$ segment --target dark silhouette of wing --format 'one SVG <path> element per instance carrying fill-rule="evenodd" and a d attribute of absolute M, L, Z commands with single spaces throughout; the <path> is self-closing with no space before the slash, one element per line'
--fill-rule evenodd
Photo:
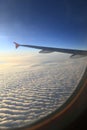
<path fill-rule="evenodd" d="M 39 49 L 40 49 L 39 53 L 49 53 L 56 52 L 67 53 L 72 54 L 71 57 L 73 57 L 77 55 L 82 57 L 83 56 L 87 56 L 87 50 L 82 50 L 68 49 L 59 48 L 49 47 L 40 46 L 32 45 L 27 45 L 19 44 L 15 42 L 14 43 L 17 49 L 19 46 L 32 48 Z"/>

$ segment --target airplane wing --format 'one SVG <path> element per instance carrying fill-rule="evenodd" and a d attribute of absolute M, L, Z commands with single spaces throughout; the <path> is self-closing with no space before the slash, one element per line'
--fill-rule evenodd
<path fill-rule="evenodd" d="M 87 50 L 82 50 L 68 49 L 59 48 L 49 47 L 39 46 L 31 45 L 27 45 L 19 44 L 15 42 L 14 43 L 16 48 L 20 47 L 19 46 L 32 48 L 39 49 L 40 49 L 39 53 L 47 53 L 58 52 L 65 53 L 72 54 L 71 57 L 77 56 L 77 55 L 82 57 L 83 56 L 87 56 Z"/>

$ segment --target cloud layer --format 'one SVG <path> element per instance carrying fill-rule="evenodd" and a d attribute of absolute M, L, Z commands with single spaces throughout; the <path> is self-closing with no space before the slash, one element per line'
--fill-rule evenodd
<path fill-rule="evenodd" d="M 57 109 L 66 101 L 76 88 L 84 72 L 86 65 L 86 58 L 78 59 L 69 59 L 67 55 L 65 58 L 62 54 L 60 59 L 57 54 L 52 54 L 50 55 L 44 55 L 46 56 L 37 55 L 31 56 L 31 59 L 27 57 L 21 59 L 19 63 L 10 65 L 10 69 L 5 68 L 0 70 L 0 128 L 2 129 L 6 129 L 16 127 L 20 127 L 31 123 L 37 120 L 46 116 L 51 113 Z"/>

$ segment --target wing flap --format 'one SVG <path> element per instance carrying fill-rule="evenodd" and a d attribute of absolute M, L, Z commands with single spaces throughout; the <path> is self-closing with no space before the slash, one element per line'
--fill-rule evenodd
<path fill-rule="evenodd" d="M 39 53 L 50 53 L 55 52 L 51 50 L 41 49 L 43 50 L 39 51 Z"/>

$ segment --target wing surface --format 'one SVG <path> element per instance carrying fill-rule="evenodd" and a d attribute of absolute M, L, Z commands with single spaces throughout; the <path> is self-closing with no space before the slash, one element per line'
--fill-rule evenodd
<path fill-rule="evenodd" d="M 39 46 L 33 45 L 27 45 L 19 44 L 15 42 L 14 43 L 16 48 L 20 47 L 19 46 L 32 48 L 36 49 L 40 49 L 39 53 L 47 53 L 58 52 L 72 54 L 71 58 L 72 57 L 73 57 L 77 55 L 86 56 L 87 56 L 87 50 L 83 50 L 69 49 L 58 48 L 50 47 Z"/>

